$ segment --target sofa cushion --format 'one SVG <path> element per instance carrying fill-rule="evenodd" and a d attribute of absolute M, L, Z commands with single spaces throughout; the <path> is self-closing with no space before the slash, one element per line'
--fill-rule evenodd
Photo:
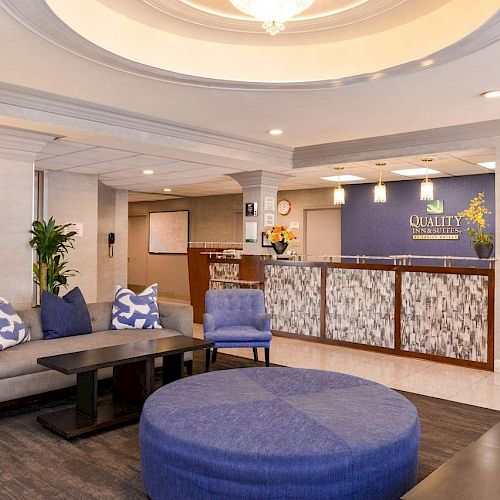
<path fill-rule="evenodd" d="M 165 329 L 156 329 L 154 330 L 126 330 L 117 335 L 116 331 L 109 330 L 86 335 L 54 339 L 49 342 L 42 340 L 32 341 L 12 347 L 7 350 L 0 352 L 0 379 L 8 378 L 31 373 L 35 373 L 47 370 L 47 368 L 37 364 L 37 358 L 72 352 L 82 351 L 94 348 L 106 347 L 123 344 L 180 335 L 178 331 Z"/>
<path fill-rule="evenodd" d="M 111 322 L 113 302 L 109 301 L 110 302 L 105 302 L 91 303 L 87 304 L 89 312 L 92 325 L 92 331 L 97 332 L 111 329 Z"/>
<path fill-rule="evenodd" d="M 0 352 L 8 348 L 28 341 L 30 338 L 29 330 L 15 311 L 9 301 L 1 297 L 0 298 Z"/>
<path fill-rule="evenodd" d="M 229 326 L 227 327 L 221 327 L 212 332 L 205 332 L 204 336 L 206 341 L 229 342 L 257 342 L 270 341 L 272 338 L 271 332 L 263 332 L 251 326 Z"/>
<path fill-rule="evenodd" d="M 33 308 L 21 310 L 19 310 L 18 314 L 28 329 L 30 333 L 30 341 L 39 340 L 44 340 L 43 331 L 41 323 L 40 312 L 40 307 Z"/>
<path fill-rule="evenodd" d="M 79 288 L 76 287 L 61 298 L 51 293 L 44 291 L 41 298 L 41 320 L 45 339 L 53 339 L 92 333 L 92 326 L 88 309 L 84 298 Z"/>
<path fill-rule="evenodd" d="M 132 291 L 121 286 L 117 286 L 114 304 L 113 305 L 111 328 L 115 330 L 130 329 L 157 329 L 162 328 L 159 321 L 159 314 L 157 300 L 157 284 L 155 283 L 144 290 L 143 292 L 136 294 Z"/>

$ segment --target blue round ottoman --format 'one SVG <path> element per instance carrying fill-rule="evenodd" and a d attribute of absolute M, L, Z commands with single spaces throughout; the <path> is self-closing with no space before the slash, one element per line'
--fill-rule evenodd
<path fill-rule="evenodd" d="M 398 499 L 416 483 L 420 425 L 415 407 L 398 393 L 377 383 L 340 373 L 289 368 L 248 368 L 213 372 L 179 380 L 156 391 L 146 401 L 140 421 L 142 476 L 147 493 L 153 499 L 343 499 L 382 500 Z"/>

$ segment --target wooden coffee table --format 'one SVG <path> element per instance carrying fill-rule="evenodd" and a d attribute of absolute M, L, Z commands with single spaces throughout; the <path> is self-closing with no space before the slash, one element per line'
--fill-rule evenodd
<path fill-rule="evenodd" d="M 215 343 L 183 336 L 175 336 L 166 338 L 136 342 L 127 344 L 39 358 L 37 362 L 42 365 L 68 375 L 77 374 L 76 407 L 59 410 L 38 416 L 37 420 L 44 426 L 67 439 L 138 419 L 144 402 L 154 390 L 154 358 L 163 357 L 163 372 L 162 381 L 164 385 L 182 377 L 183 353 L 206 348 L 208 357 Z M 98 369 L 113 367 L 113 386 L 112 397 L 98 403 L 97 399 Z"/>

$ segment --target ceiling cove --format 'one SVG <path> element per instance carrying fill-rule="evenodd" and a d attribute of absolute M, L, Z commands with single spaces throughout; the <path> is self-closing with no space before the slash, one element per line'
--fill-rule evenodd
<path fill-rule="evenodd" d="M 409 0 L 316 0 L 310 8 L 287 23 L 286 33 L 299 33 L 331 29 L 362 21 L 381 14 L 408 1 Z M 261 23 L 243 14 L 235 9 L 228 0 L 141 0 L 161 12 L 192 23 L 223 30 L 262 34 Z"/>
<path fill-rule="evenodd" d="M 498 10 L 475 30 L 446 47 L 411 61 L 389 67 L 379 68 L 375 71 L 316 80 L 294 81 L 245 80 L 208 77 L 174 71 L 136 61 L 101 47 L 78 33 L 59 18 L 44 0 L 0 0 L 0 6 L 26 27 L 40 36 L 66 50 L 92 61 L 127 73 L 177 84 L 235 90 L 285 91 L 322 90 L 362 83 L 377 79 L 424 70 L 428 67 L 439 65 L 460 58 L 484 48 L 500 40 L 500 10 Z M 485 4 L 496 4 L 487 0 Z M 355 7 L 346 11 L 354 11 Z M 451 0 L 457 2 L 462 0 Z"/>

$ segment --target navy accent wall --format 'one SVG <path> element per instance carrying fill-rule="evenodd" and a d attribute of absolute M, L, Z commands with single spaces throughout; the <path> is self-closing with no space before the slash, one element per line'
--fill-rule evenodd
<path fill-rule="evenodd" d="M 476 256 L 470 242 L 464 219 L 461 224 L 462 233 L 459 240 L 413 240 L 409 220 L 411 215 L 427 216 L 425 201 L 420 201 L 420 180 L 387 182 L 387 203 L 373 203 L 373 184 L 362 184 L 345 186 L 346 192 L 346 203 L 342 208 L 342 255 L 360 255 L 385 256 L 398 254 L 429 255 Z M 433 179 L 434 185 L 434 198 L 444 201 L 444 215 L 454 215 L 468 207 L 470 200 L 480 192 L 485 192 L 486 205 L 492 213 L 486 217 L 489 232 L 494 232 L 494 174 L 481 174 L 477 175 Z"/>

